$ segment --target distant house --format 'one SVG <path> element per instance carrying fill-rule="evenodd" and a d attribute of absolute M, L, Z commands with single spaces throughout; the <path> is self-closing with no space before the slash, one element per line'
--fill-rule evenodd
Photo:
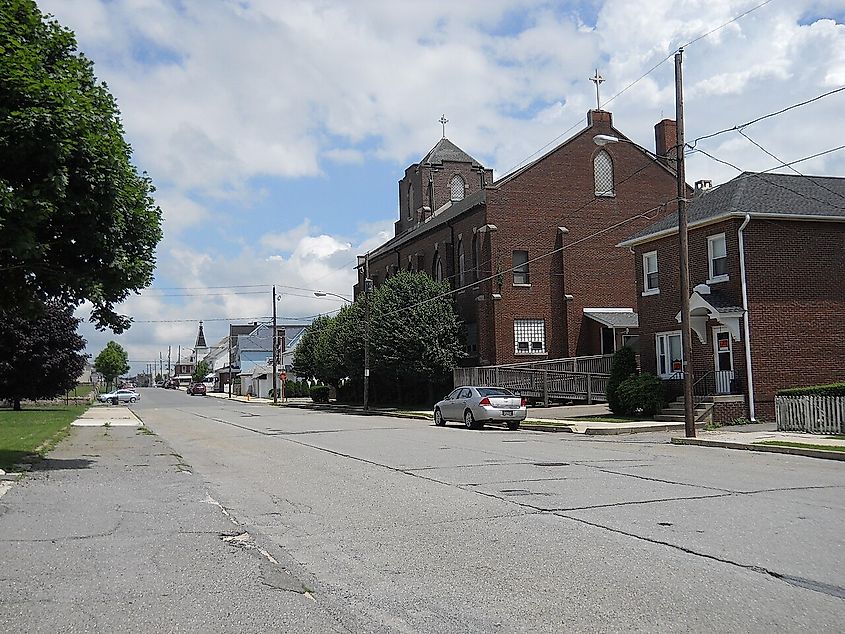
<path fill-rule="evenodd" d="M 630 253 L 614 248 L 618 242 L 669 211 L 677 192 L 673 155 L 675 122 L 665 119 L 655 126 L 656 154 L 630 141 L 613 124 L 611 112 L 593 109 L 587 113 L 586 126 L 533 161 L 495 181 L 491 171 L 444 136 L 420 161 L 408 167 L 398 185 L 400 216 L 395 225 L 395 236 L 369 254 L 369 275 L 376 287 L 399 271 L 421 271 L 450 284 L 456 309 L 465 327 L 467 365 L 493 365 L 614 352 L 629 337 L 636 335 L 636 298 Z M 362 256 L 355 293 L 362 292 L 364 275 Z M 622 141 L 598 147 L 601 138 Z"/>
<path fill-rule="evenodd" d="M 696 183 L 697 198 L 689 205 L 690 301 L 693 353 L 692 370 L 697 393 L 710 392 L 720 404 L 721 419 L 728 420 L 742 416 L 774 420 L 774 395 L 779 389 L 845 380 L 845 178 L 836 178 L 747 172 L 720 186 L 708 190 L 706 182 Z M 667 379 L 682 376 L 677 218 L 673 215 L 659 221 L 619 244 L 635 251 L 641 368 Z"/>

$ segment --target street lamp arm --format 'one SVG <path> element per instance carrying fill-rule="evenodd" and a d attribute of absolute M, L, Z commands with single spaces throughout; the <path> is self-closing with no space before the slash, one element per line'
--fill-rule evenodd
<path fill-rule="evenodd" d="M 317 297 L 322 297 L 329 296 L 337 298 L 347 302 L 352 303 L 352 300 L 349 298 L 335 293 L 324 291 L 315 291 L 314 294 Z"/>

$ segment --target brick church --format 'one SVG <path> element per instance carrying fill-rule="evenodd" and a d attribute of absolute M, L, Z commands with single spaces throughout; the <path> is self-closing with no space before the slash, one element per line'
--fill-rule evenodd
<path fill-rule="evenodd" d="M 675 210 L 676 176 L 674 169 L 675 121 L 664 120 L 655 125 L 655 152 L 636 145 L 614 127 L 610 111 L 590 110 L 585 128 L 532 162 L 494 181 L 493 172 L 444 136 L 419 162 L 408 167 L 399 183 L 400 216 L 395 225 L 395 236 L 369 254 L 369 273 L 375 287 L 400 270 L 423 271 L 451 285 L 456 309 L 465 325 L 468 357 L 464 365 L 490 365 L 609 353 L 626 343 L 636 345 L 637 330 L 635 266 L 632 252 L 615 245 Z M 598 134 L 620 141 L 598 146 Z M 363 265 L 354 292 L 363 288 Z"/>

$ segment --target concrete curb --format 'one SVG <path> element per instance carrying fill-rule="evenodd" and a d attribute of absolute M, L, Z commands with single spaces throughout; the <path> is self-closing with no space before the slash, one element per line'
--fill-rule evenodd
<path fill-rule="evenodd" d="M 374 409 L 365 410 L 358 408 L 338 405 L 291 403 L 279 405 L 285 407 L 337 413 L 344 414 L 352 414 L 364 416 L 382 416 L 420 420 L 433 421 L 432 417 L 418 414 L 386 410 Z"/>
<path fill-rule="evenodd" d="M 751 451 L 792 455 L 831 460 L 845 461 L 845 452 L 830 451 L 807 448 L 789 447 L 773 445 L 766 445 L 712 440 L 697 438 L 676 438 L 671 439 L 671 444 L 682 445 L 689 445 Z"/>

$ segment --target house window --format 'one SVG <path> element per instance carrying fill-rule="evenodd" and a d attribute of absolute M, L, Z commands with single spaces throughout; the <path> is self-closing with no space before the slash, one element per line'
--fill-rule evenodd
<path fill-rule="evenodd" d="M 478 350 L 478 328 L 477 323 L 471 322 L 466 324 L 466 351 L 471 355 L 477 354 Z"/>
<path fill-rule="evenodd" d="M 407 207 L 408 219 L 411 220 L 413 219 L 414 205 L 414 189 L 412 184 L 409 184 L 408 193 Z"/>
<path fill-rule="evenodd" d="M 529 274 L 528 251 L 524 250 L 513 251 L 513 285 L 525 285 L 529 284 Z"/>
<path fill-rule="evenodd" d="M 709 283 L 724 281 L 728 280 L 726 245 L 725 234 L 720 234 L 708 237 Z"/>
<path fill-rule="evenodd" d="M 677 331 L 666 333 L 660 333 L 656 335 L 656 343 L 657 365 L 658 374 L 662 377 L 669 377 L 676 373 L 683 372 L 683 358 L 681 332 Z"/>
<path fill-rule="evenodd" d="M 451 179 L 449 184 L 450 190 L 450 200 L 454 202 L 462 200 L 465 195 L 465 180 L 459 175 L 454 175 Z"/>
<path fill-rule="evenodd" d="M 515 354 L 546 354 L 545 337 L 545 322 L 541 319 L 518 319 L 514 321 Z"/>
<path fill-rule="evenodd" d="M 614 188 L 614 182 L 613 165 L 611 157 L 606 151 L 602 150 L 595 156 L 594 161 L 595 196 L 606 196 L 611 197 L 615 195 Z"/>
<path fill-rule="evenodd" d="M 465 255 L 463 243 L 463 240 L 458 240 L 458 285 L 462 287 L 465 283 Z"/>
<path fill-rule="evenodd" d="M 657 250 L 643 254 L 643 295 L 654 294 L 659 293 L 658 278 L 658 265 Z"/>

